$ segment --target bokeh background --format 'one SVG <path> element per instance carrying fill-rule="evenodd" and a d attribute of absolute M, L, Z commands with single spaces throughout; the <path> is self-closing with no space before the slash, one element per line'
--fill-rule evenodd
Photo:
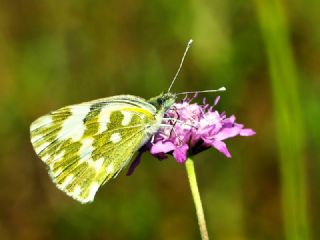
<path fill-rule="evenodd" d="M 194 38 L 193 46 L 173 90 L 177 92 L 219 88 L 224 85 L 229 90 L 223 94 L 217 109 L 236 114 L 238 121 L 258 132 L 255 137 L 230 139 L 227 143 L 233 156 L 231 161 L 212 149 L 194 158 L 210 236 L 214 239 L 320 239 L 320 207 L 320 123 L 320 80 L 320 5 L 318 0 L 296 0 L 210 1 L 206 0 L 106 1 L 0 0 L 0 7 L 0 220 L 0 239 L 170 239 L 177 240 L 200 239 L 196 217 L 184 167 L 171 159 L 160 162 L 146 155 L 132 177 L 125 176 L 125 171 L 98 192 L 94 204 L 82 205 L 69 198 L 52 184 L 45 167 L 33 151 L 29 138 L 29 125 L 35 118 L 66 105 L 118 94 L 131 94 L 149 98 L 167 89 L 178 66 L 187 41 Z M 213 102 L 216 94 L 203 95 Z"/>

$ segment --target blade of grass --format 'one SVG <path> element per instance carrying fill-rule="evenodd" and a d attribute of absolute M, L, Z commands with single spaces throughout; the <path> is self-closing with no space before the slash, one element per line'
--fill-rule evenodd
<path fill-rule="evenodd" d="M 267 53 L 273 94 L 274 116 L 277 128 L 276 133 L 280 162 L 282 185 L 282 196 L 283 214 L 286 239 L 310 239 L 307 209 L 307 196 L 305 166 L 304 151 L 305 143 L 304 136 L 304 132 L 298 87 L 298 79 L 287 28 L 283 8 L 280 1 L 274 0 L 256 0 L 256 8 L 260 22 L 260 26 Z"/>

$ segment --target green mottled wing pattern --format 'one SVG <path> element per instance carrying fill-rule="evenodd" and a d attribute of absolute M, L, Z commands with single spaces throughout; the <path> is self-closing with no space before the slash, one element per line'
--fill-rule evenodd
<path fill-rule="evenodd" d="M 41 117 L 32 123 L 30 128 L 32 145 L 41 159 L 48 167 L 50 176 L 59 189 L 80 202 L 85 203 L 93 201 L 95 195 L 99 187 L 111 178 L 116 176 L 127 164 L 136 150 L 147 141 L 157 128 L 159 122 L 157 118 L 157 109 L 143 99 L 134 96 L 126 95 L 121 95 L 113 97 L 101 99 L 90 102 L 65 107 Z"/>

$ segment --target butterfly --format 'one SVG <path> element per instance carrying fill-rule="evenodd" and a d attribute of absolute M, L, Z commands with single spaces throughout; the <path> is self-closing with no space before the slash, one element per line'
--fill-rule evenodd
<path fill-rule="evenodd" d="M 118 174 L 130 161 L 135 152 L 149 140 L 161 127 L 165 111 L 169 109 L 175 101 L 177 95 L 169 92 L 177 77 L 192 41 L 190 40 L 183 55 L 179 68 L 167 92 L 148 100 L 133 95 L 119 95 L 82 103 L 61 108 L 39 118 L 32 123 L 30 127 L 31 143 L 36 153 L 47 166 L 50 177 L 57 187 L 68 195 L 82 203 L 92 202 L 99 187 Z"/>
<path fill-rule="evenodd" d="M 185 51 L 178 70 L 167 92 L 148 100 L 133 95 L 119 95 L 82 103 L 61 108 L 37 119 L 30 125 L 31 143 L 36 153 L 47 166 L 50 177 L 57 187 L 69 196 L 82 203 L 92 202 L 99 187 L 118 174 L 130 161 L 137 150 L 153 137 L 159 128 L 167 125 L 163 124 L 164 114 L 174 103 L 178 94 L 169 93 L 171 88 L 180 70 L 186 54 L 193 40 L 190 40 Z"/>
<path fill-rule="evenodd" d="M 165 93 L 147 101 L 142 98 L 130 95 L 122 95 L 104 98 L 71 106 L 64 107 L 39 118 L 32 123 L 30 128 L 31 134 L 31 142 L 35 151 L 44 163 L 48 166 L 49 174 L 56 186 L 70 196 L 82 203 L 91 202 L 100 186 L 119 173 L 129 162 L 135 152 L 151 138 L 153 134 L 157 132 L 161 124 L 164 113 L 175 102 L 175 95 L 170 93 Z"/>

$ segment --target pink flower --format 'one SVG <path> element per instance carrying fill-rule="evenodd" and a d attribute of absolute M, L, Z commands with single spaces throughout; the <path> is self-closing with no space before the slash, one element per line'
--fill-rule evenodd
<path fill-rule="evenodd" d="M 188 157 L 196 154 L 210 148 L 214 148 L 229 158 L 231 157 L 224 140 L 230 138 L 240 135 L 241 136 L 253 136 L 255 133 L 252 129 L 246 128 L 241 124 L 235 122 L 236 119 L 234 115 L 227 117 L 225 113 L 220 113 L 213 108 L 219 101 L 220 97 L 217 97 L 212 107 L 204 99 L 203 104 L 190 103 L 196 96 L 192 98 L 187 98 L 179 103 L 175 103 L 165 114 L 163 123 L 171 126 L 172 127 L 165 126 L 160 128 L 153 138 L 139 150 L 139 154 L 129 168 L 128 175 L 132 174 L 133 171 L 140 161 L 140 158 L 143 152 L 149 151 L 151 154 L 159 159 L 167 158 L 168 154 L 172 155 L 178 163 L 184 163 Z"/>

